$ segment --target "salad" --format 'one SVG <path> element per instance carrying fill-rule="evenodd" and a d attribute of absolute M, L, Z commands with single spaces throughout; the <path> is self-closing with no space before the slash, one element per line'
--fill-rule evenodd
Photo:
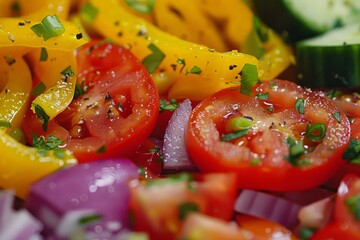
<path fill-rule="evenodd" d="M 18 0 L 0 0 L 0 190 L 0 239 L 8 240 L 21 239 L 109 239 L 113 240 L 134 239 L 242 239 L 246 240 L 269 239 L 293 240 L 360 239 L 360 110 L 359 35 L 360 1 L 323 1 L 313 8 L 309 1 L 230 0 L 222 2 L 215 0 L 107 0 L 44 0 L 33 2 Z"/>

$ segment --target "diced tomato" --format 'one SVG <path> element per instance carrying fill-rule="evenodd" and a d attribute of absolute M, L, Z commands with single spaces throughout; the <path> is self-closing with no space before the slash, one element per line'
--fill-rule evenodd
<path fill-rule="evenodd" d="M 232 216 L 234 204 L 238 190 L 236 176 L 233 174 L 209 174 L 192 176 L 188 174 L 180 174 L 170 177 L 161 179 L 146 181 L 144 183 L 132 188 L 131 201 L 131 210 L 134 214 L 134 226 L 135 230 L 144 231 L 148 232 L 152 239 L 175 239 L 180 230 L 186 215 L 191 212 L 199 212 L 211 216 L 226 220 L 230 220 Z"/>
<path fill-rule="evenodd" d="M 261 83 L 253 89 L 252 96 L 247 96 L 240 93 L 239 88 L 231 88 L 223 90 L 202 101 L 192 112 L 186 134 L 186 146 L 190 157 L 197 167 L 204 172 L 236 172 L 239 178 L 239 184 L 244 188 L 284 191 L 291 191 L 308 189 L 320 185 L 334 175 L 339 168 L 346 163 L 342 159 L 342 154 L 349 143 L 350 135 L 350 123 L 344 113 L 340 112 L 332 101 L 314 92 L 308 91 L 291 82 L 278 80 Z M 245 124 L 243 129 L 234 128 L 233 131 L 229 131 L 228 126 L 233 119 L 237 119 Z M 226 140 L 227 137 L 243 133 L 240 135 Z M 316 130 L 307 130 L 314 126 Z"/>

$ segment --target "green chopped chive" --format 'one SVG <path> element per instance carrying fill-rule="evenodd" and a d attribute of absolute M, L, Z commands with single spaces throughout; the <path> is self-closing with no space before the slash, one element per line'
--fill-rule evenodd
<path fill-rule="evenodd" d="M 249 129 L 245 129 L 238 131 L 223 135 L 220 140 L 226 142 L 228 142 L 241 137 L 246 135 L 249 131 Z"/>
<path fill-rule="evenodd" d="M 333 113 L 333 115 L 334 119 L 335 118 L 338 123 L 342 123 L 341 122 L 340 112 L 337 112 Z"/>
<path fill-rule="evenodd" d="M 41 81 L 33 88 L 32 92 L 33 96 L 37 97 L 38 96 L 43 93 L 46 89 L 46 88 L 45 84 Z"/>
<path fill-rule="evenodd" d="M 48 53 L 46 49 L 47 48 L 41 47 L 41 49 L 39 61 L 47 61 L 48 57 Z"/>
<path fill-rule="evenodd" d="M 360 166 L 360 140 L 355 140 L 357 139 L 350 138 L 350 143 L 348 147 L 344 152 L 342 156 L 345 159 L 352 164 L 359 164 Z"/>
<path fill-rule="evenodd" d="M 286 158 L 285 159 L 291 164 L 295 166 L 299 166 L 300 164 L 301 157 L 305 154 L 305 150 L 303 145 L 303 141 L 296 142 L 293 138 L 289 137 L 286 140 L 286 142 L 289 147 L 289 155 L 284 157 Z"/>
<path fill-rule="evenodd" d="M 320 141 L 324 139 L 326 135 L 326 125 L 323 123 L 319 122 L 319 123 L 310 124 L 308 125 L 306 130 L 305 135 L 309 140 L 316 142 L 316 141 Z"/>
<path fill-rule="evenodd" d="M 266 109 L 268 109 L 268 111 L 272 113 L 274 111 L 274 107 L 272 106 L 270 106 Z"/>
<path fill-rule="evenodd" d="M 52 16 L 48 15 L 38 24 L 32 25 L 31 29 L 37 36 L 42 37 L 46 41 L 51 38 L 54 37 L 58 36 L 64 33 L 66 31 L 65 30 L 62 24 L 57 16 L 55 15 Z"/>
<path fill-rule="evenodd" d="M 155 0 L 125 0 L 125 2 L 129 7 L 138 12 L 147 14 L 152 12 L 154 6 Z"/>
<path fill-rule="evenodd" d="M 251 119 L 244 117 L 235 117 L 237 118 L 232 118 L 230 122 L 231 126 L 233 131 L 238 131 L 247 129 L 251 128 L 254 124 L 254 123 Z"/>
<path fill-rule="evenodd" d="M 308 228 L 301 227 L 300 230 L 300 240 L 307 240 L 311 239 L 311 238 L 314 234 L 314 233 L 316 230 Z"/>
<path fill-rule="evenodd" d="M 165 54 L 154 44 L 152 43 L 148 45 L 148 50 L 149 48 L 152 52 L 152 53 L 145 57 L 142 61 L 142 63 L 145 67 L 149 73 L 153 73 L 160 64 L 161 64 L 165 57 Z"/>
<path fill-rule="evenodd" d="M 295 104 L 295 110 L 301 114 L 304 114 L 304 110 L 306 103 L 307 102 L 303 99 L 299 98 L 297 98 Z"/>
<path fill-rule="evenodd" d="M 196 66 L 194 66 L 189 70 L 191 71 L 187 71 L 186 74 L 186 75 L 189 74 L 200 74 L 202 71 L 203 70 L 199 67 L 195 65 Z"/>
<path fill-rule="evenodd" d="M 342 91 L 334 89 L 329 90 L 326 94 L 326 96 L 330 99 L 334 99 L 342 94 L 343 94 Z"/>
<path fill-rule="evenodd" d="M 180 220 L 184 220 L 187 215 L 192 212 L 197 212 L 199 211 L 199 207 L 196 203 L 192 202 L 186 202 L 182 203 L 178 206 L 179 216 L 178 216 Z"/>
<path fill-rule="evenodd" d="M 347 205 L 349 213 L 353 216 L 356 221 L 360 220 L 360 193 L 358 194 L 350 197 L 345 200 L 344 203 Z"/>
<path fill-rule="evenodd" d="M 256 96 L 257 98 L 263 100 L 268 100 L 269 98 L 269 93 L 267 92 L 268 93 L 256 94 Z"/>
<path fill-rule="evenodd" d="M 251 159 L 250 164 L 252 166 L 256 166 L 260 164 L 261 160 L 261 158 L 256 158 L 252 160 Z"/>
<path fill-rule="evenodd" d="M 167 100 L 160 99 L 160 112 L 167 111 L 174 111 L 178 106 L 178 104 L 177 100 L 172 98 L 172 99 L 169 100 L 171 101 L 165 101 Z"/>
<path fill-rule="evenodd" d="M 100 154 L 103 153 L 107 152 L 106 151 L 106 145 L 102 145 L 96 152 Z"/>
<path fill-rule="evenodd" d="M 92 214 L 90 215 L 84 216 L 79 219 L 78 220 L 78 224 L 81 225 L 86 225 L 90 223 L 92 223 L 101 219 L 102 217 L 102 215 L 98 214 Z"/>
<path fill-rule="evenodd" d="M 88 22 L 90 22 L 94 21 L 98 14 L 99 10 L 90 3 L 88 2 L 83 5 L 83 6 L 80 10 L 80 14 L 83 19 Z"/>
<path fill-rule="evenodd" d="M 250 96 L 251 96 L 252 92 L 252 88 L 257 84 L 259 80 L 258 75 L 257 68 L 255 65 L 246 63 L 243 67 L 240 73 L 241 77 L 241 81 L 240 92 L 245 95 Z"/>
<path fill-rule="evenodd" d="M 44 109 L 39 105 L 37 104 L 33 104 L 33 105 L 35 112 L 36 115 L 39 120 L 41 121 L 43 130 L 46 132 L 48 127 L 48 122 L 50 119 L 50 118 L 46 113 Z"/>
<path fill-rule="evenodd" d="M 155 179 L 150 179 L 150 180 L 146 182 L 146 185 L 150 187 L 155 186 L 170 184 L 177 182 L 186 182 L 190 183 L 193 179 L 192 175 L 188 173 L 186 173 L 182 172 L 184 173 L 174 174 L 176 175 L 171 175 L 165 178 Z"/>

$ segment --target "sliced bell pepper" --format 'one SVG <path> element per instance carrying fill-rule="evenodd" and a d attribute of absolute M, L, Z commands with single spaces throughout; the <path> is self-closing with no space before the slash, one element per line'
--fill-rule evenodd
<path fill-rule="evenodd" d="M 77 161 L 69 151 L 65 151 L 64 157 L 60 158 L 54 154 L 53 150 L 48 150 L 45 156 L 39 149 L 22 145 L 10 136 L 2 129 L 0 127 L 0 148 L 1 152 L 0 165 L 0 187 L 6 189 L 14 189 L 16 195 L 22 198 L 26 198 L 30 185 L 41 178 L 65 166 L 75 164 Z"/>
<path fill-rule="evenodd" d="M 24 59 L 19 54 L 15 55 L 9 53 L 5 55 L 0 55 L 0 70 L 0 82 L 4 83 L 4 87 L 0 89 L 3 89 L 0 93 L 0 101 L 2 104 L 0 110 L 0 121 L 7 122 L 13 127 L 19 127 L 22 121 L 27 107 L 28 107 L 29 97 L 32 86 L 32 82 L 31 73 L 29 68 Z"/>
<path fill-rule="evenodd" d="M 157 68 L 165 75 L 168 75 L 168 79 L 175 82 L 181 79 L 184 84 L 188 84 L 197 89 L 204 88 L 205 95 L 209 95 L 220 89 L 228 87 L 230 82 L 239 82 L 240 71 L 246 63 L 258 66 L 258 61 L 255 57 L 235 51 L 224 53 L 217 52 L 207 47 L 183 40 L 162 31 L 140 18 L 129 13 L 119 4 L 117 0 L 110 0 L 105 4 L 100 0 L 91 0 L 85 5 L 91 14 L 86 14 L 86 19 L 91 22 L 95 29 L 104 36 L 123 46 L 130 48 L 133 53 L 141 60 L 151 73 Z M 191 82 L 195 78 L 207 79 L 202 86 L 195 85 Z M 193 99 L 199 99 L 193 92 L 186 97 Z M 214 87 L 206 91 L 207 86 L 207 82 L 211 82 Z M 147 66 L 147 60 L 152 57 L 151 65 Z"/>

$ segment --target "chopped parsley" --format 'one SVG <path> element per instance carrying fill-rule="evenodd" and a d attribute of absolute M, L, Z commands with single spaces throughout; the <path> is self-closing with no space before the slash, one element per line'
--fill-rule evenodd
<path fill-rule="evenodd" d="M 241 77 L 241 81 L 240 92 L 245 95 L 251 96 L 253 86 L 255 86 L 259 81 L 258 75 L 257 68 L 255 65 L 246 63 L 243 67 L 240 73 Z"/>
<path fill-rule="evenodd" d="M 170 101 L 165 100 L 161 99 L 160 100 L 160 112 L 167 111 L 174 111 L 178 106 L 179 105 L 176 99 L 172 98 L 171 100 L 170 98 Z"/>
<path fill-rule="evenodd" d="M 99 149 L 98 148 L 96 152 L 100 154 L 103 153 L 107 152 L 106 151 L 106 145 L 102 145 Z"/>
<path fill-rule="evenodd" d="M 286 142 L 289 147 L 289 155 L 284 157 L 286 158 L 285 159 L 291 164 L 295 166 L 299 166 L 300 165 L 299 162 L 301 158 L 305 153 L 305 150 L 303 145 L 303 141 L 296 142 L 293 138 L 289 137 L 286 140 Z"/>
<path fill-rule="evenodd" d="M 337 112 L 333 113 L 333 115 L 334 119 L 335 118 L 338 123 L 341 123 L 341 119 L 340 112 Z"/>
<path fill-rule="evenodd" d="M 349 213 L 352 214 L 355 219 L 355 220 L 359 221 L 360 219 L 360 192 L 358 195 L 352 196 L 348 198 L 344 201 L 345 205 L 347 205 Z"/>
<path fill-rule="evenodd" d="M 46 88 L 45 84 L 41 81 L 33 88 L 32 92 L 33 96 L 37 97 L 38 96 L 43 93 L 46 89 Z"/>
<path fill-rule="evenodd" d="M 42 156 L 46 156 L 47 152 L 47 150 L 53 150 L 55 156 L 59 157 L 60 158 L 64 158 L 65 154 L 65 149 L 60 146 L 65 143 L 64 142 L 64 141 L 54 136 L 50 136 L 46 138 L 43 136 L 38 137 L 34 134 L 30 134 L 32 135 L 32 146 L 40 149 L 39 152 Z"/>
<path fill-rule="evenodd" d="M 269 94 L 267 91 L 266 93 L 256 94 L 256 97 L 259 99 L 264 100 L 268 100 L 269 98 Z"/>
<path fill-rule="evenodd" d="M 344 152 L 342 156 L 345 159 L 352 164 L 360 164 L 360 140 L 356 140 L 352 138 L 350 138 L 350 143 L 348 147 Z"/>
<path fill-rule="evenodd" d="M 177 62 L 178 64 L 182 65 L 181 69 L 180 70 L 180 74 L 182 72 L 186 65 L 185 59 L 178 59 Z"/>
<path fill-rule="evenodd" d="M 226 142 L 228 142 L 241 137 L 246 135 L 249 131 L 249 129 L 244 129 L 242 130 L 237 131 L 227 134 L 223 135 L 220 140 Z"/>
<path fill-rule="evenodd" d="M 304 114 L 304 109 L 306 104 L 306 100 L 305 100 L 301 98 L 297 98 L 295 104 L 295 109 L 298 113 L 303 114 Z"/>
<path fill-rule="evenodd" d="M 52 16 L 48 15 L 38 24 L 32 25 L 31 29 L 37 36 L 42 37 L 46 41 L 51 38 L 58 36 L 64 33 L 65 29 L 57 16 L 55 15 Z"/>
<path fill-rule="evenodd" d="M 50 119 L 50 118 L 46 113 L 44 109 L 39 105 L 37 104 L 33 104 L 33 106 L 35 113 L 37 117 L 40 121 L 42 123 L 42 127 L 45 132 L 46 132 L 48 127 L 48 123 Z"/>
<path fill-rule="evenodd" d="M 84 81 L 81 83 L 76 82 L 74 94 L 74 99 L 78 98 L 79 97 L 87 92 L 87 89 L 85 85 L 84 87 L 85 83 Z"/>
<path fill-rule="evenodd" d="M 153 73 L 160 64 L 161 64 L 165 57 L 165 55 L 155 44 L 151 43 L 148 45 L 148 49 L 150 49 L 152 53 L 145 57 L 142 61 L 142 63 L 145 67 L 149 73 Z"/>
<path fill-rule="evenodd" d="M 40 58 L 39 56 L 39 61 L 47 61 L 48 57 L 48 53 L 45 47 L 41 47 Z"/>
<path fill-rule="evenodd" d="M 148 14 L 152 12 L 154 6 L 155 0 L 125 0 L 125 2 L 128 6 L 134 10 L 139 12 L 141 13 Z"/>
<path fill-rule="evenodd" d="M 99 221 L 102 217 L 102 215 L 98 214 L 93 214 L 85 216 L 84 216 L 79 219 L 78 220 L 78 224 L 81 225 L 87 225 L 94 222 Z"/>
<path fill-rule="evenodd" d="M 202 71 L 203 70 L 199 67 L 195 65 L 196 66 L 194 66 L 189 70 L 191 71 L 187 71 L 186 74 L 186 75 L 191 74 L 200 74 Z"/>
<path fill-rule="evenodd" d="M 0 120 L 0 127 L 11 128 L 12 126 L 11 122 L 3 120 Z"/>
<path fill-rule="evenodd" d="M 199 207 L 196 203 L 192 202 L 183 202 L 178 206 L 178 210 L 179 214 L 178 216 L 180 220 L 184 220 L 187 215 L 192 212 L 197 212 L 199 211 Z"/>
<path fill-rule="evenodd" d="M 68 66 L 68 67 L 64 69 L 61 73 L 64 81 L 67 82 L 68 78 L 75 75 L 71 68 L 71 66 Z"/>

